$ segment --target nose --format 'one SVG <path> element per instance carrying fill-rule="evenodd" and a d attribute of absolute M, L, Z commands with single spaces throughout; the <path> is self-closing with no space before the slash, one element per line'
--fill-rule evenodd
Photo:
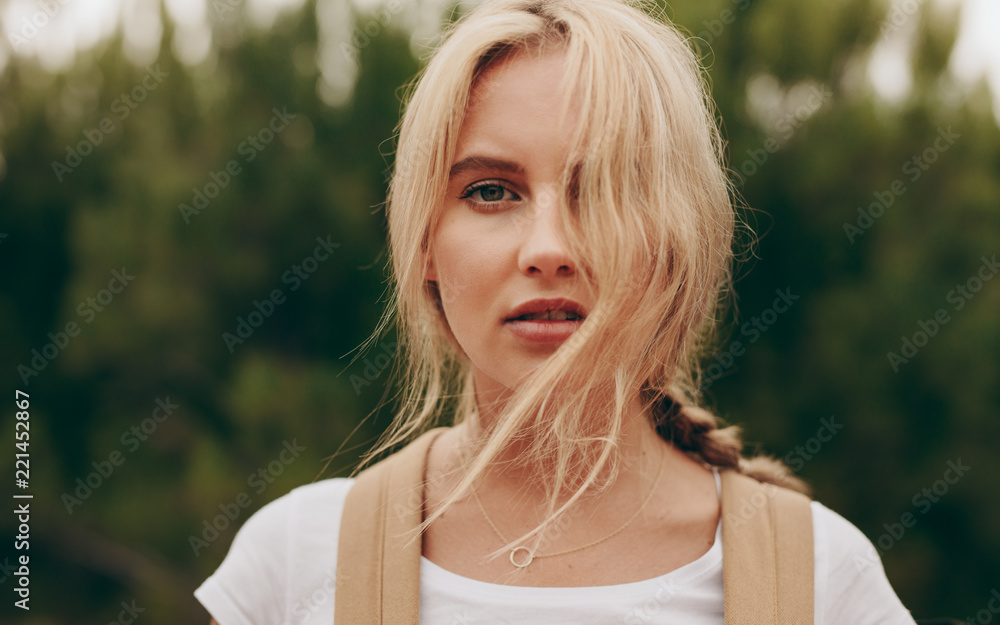
<path fill-rule="evenodd" d="M 568 277 L 576 273 L 576 265 L 567 247 L 559 214 L 559 195 L 553 192 L 546 191 L 539 194 L 523 214 L 518 216 L 518 221 L 516 225 L 520 232 L 521 242 L 518 258 L 519 269 L 525 276 L 545 278 Z"/>

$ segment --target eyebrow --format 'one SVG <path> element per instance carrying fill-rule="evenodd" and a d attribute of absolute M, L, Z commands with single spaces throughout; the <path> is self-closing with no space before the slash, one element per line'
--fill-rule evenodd
<path fill-rule="evenodd" d="M 518 174 L 524 174 L 524 169 L 520 165 L 511 161 L 484 156 L 470 156 L 454 164 L 451 168 L 449 174 L 449 180 L 463 172 L 470 170 L 480 170 L 489 169 L 496 170 Z"/>

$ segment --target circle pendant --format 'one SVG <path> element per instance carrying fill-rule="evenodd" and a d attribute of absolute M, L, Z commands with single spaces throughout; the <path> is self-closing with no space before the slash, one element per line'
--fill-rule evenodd
<path fill-rule="evenodd" d="M 534 557 L 532 552 L 527 548 L 522 546 L 516 548 L 511 551 L 510 558 L 511 563 L 516 567 L 520 568 L 524 568 L 531 564 Z M 516 554 L 521 551 L 526 555 L 518 561 Z"/>

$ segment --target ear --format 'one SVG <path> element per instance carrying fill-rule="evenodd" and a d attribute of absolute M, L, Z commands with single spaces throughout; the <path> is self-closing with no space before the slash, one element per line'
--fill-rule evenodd
<path fill-rule="evenodd" d="M 433 257 L 428 251 L 422 251 L 422 257 L 425 269 L 424 279 L 430 281 L 437 281 L 437 275 Z"/>

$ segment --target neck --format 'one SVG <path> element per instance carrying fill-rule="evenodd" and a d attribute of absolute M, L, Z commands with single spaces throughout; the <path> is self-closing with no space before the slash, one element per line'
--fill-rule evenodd
<path fill-rule="evenodd" d="M 637 491 L 648 488 L 664 460 L 676 459 L 675 454 L 683 456 L 660 438 L 642 407 L 637 396 L 627 407 L 624 415 L 619 453 L 619 470 L 615 481 L 603 491 L 605 495 L 613 491 Z M 530 444 L 522 440 L 510 442 L 502 451 L 478 486 L 480 490 L 506 493 L 534 505 L 545 500 L 544 486 L 538 478 L 539 475 L 551 475 L 555 468 L 525 461 Z M 499 402 L 495 398 L 489 402 L 478 402 L 479 410 L 454 429 L 458 449 L 478 440 L 494 427 L 500 411 Z M 606 482 L 611 470 L 606 466 L 598 476 L 597 483 Z M 571 483 L 580 484 L 586 476 L 586 472 L 571 476 Z M 560 504 L 573 493 L 561 493 L 558 499 Z M 600 489 L 591 485 L 586 494 L 596 494 Z M 594 419 L 602 418 L 595 414 Z"/>
<path fill-rule="evenodd" d="M 714 483 L 710 473 L 703 466 L 661 439 L 637 402 L 630 403 L 625 417 L 620 448 L 620 465 L 615 479 L 605 490 L 588 492 L 572 504 L 564 518 L 568 523 L 560 522 L 548 552 L 561 547 L 585 544 L 596 536 L 615 531 L 632 511 L 645 508 L 642 518 L 686 518 L 689 513 L 684 503 L 701 498 L 715 502 Z M 484 508 L 493 512 L 492 518 L 499 523 L 507 541 L 530 532 L 549 516 L 547 512 L 550 501 L 538 477 L 546 469 L 521 463 L 516 465 L 492 464 L 474 486 Z M 469 450 L 491 423 L 485 420 L 497 413 L 483 411 L 450 429 L 435 442 L 436 453 L 430 453 L 428 511 L 435 511 L 461 481 L 463 461 Z M 470 496 L 462 498 L 463 512 L 478 520 L 482 514 Z M 500 463 L 517 458 L 518 446 L 511 446 L 503 450 L 499 458 Z M 556 498 L 556 509 L 562 506 L 573 493 L 562 492 Z M 504 511 L 499 518 L 494 511 Z M 566 535 L 556 538 L 560 532 Z"/>

